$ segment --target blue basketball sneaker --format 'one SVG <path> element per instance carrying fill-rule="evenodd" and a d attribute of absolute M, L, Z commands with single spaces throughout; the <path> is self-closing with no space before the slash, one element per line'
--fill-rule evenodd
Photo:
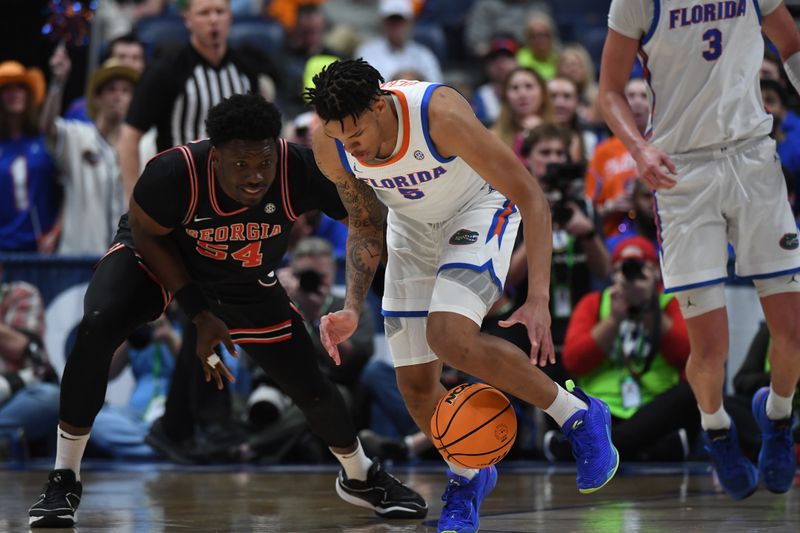
<path fill-rule="evenodd" d="M 448 485 L 442 497 L 444 504 L 438 524 L 438 532 L 443 533 L 474 533 L 478 531 L 480 523 L 479 512 L 482 502 L 495 487 L 497 480 L 497 471 L 494 465 L 479 471 L 471 481 L 448 470 Z"/>
<path fill-rule="evenodd" d="M 754 465 L 743 455 L 739 443 L 735 425 L 731 419 L 731 425 L 729 429 L 703 431 L 704 448 L 709 453 L 718 478 L 723 489 L 734 499 L 739 500 L 749 497 L 758 487 L 758 472 Z"/>
<path fill-rule="evenodd" d="M 793 483 L 796 471 L 796 461 L 791 430 L 791 417 L 775 421 L 768 418 L 766 412 L 766 405 L 770 387 L 763 387 L 755 393 L 752 402 L 752 410 L 762 434 L 762 445 L 758 460 L 758 469 L 767 489 L 775 493 L 785 493 L 790 489 Z"/>
<path fill-rule="evenodd" d="M 614 477 L 619 465 L 619 455 L 611 439 L 611 417 L 609 407 L 602 401 L 587 395 L 575 385 L 572 380 L 567 380 L 567 390 L 582 400 L 589 406 L 588 410 L 579 410 L 567 420 L 562 428 L 562 432 L 570 443 L 577 467 L 577 485 L 579 492 L 586 494 L 595 492 L 608 483 Z"/>

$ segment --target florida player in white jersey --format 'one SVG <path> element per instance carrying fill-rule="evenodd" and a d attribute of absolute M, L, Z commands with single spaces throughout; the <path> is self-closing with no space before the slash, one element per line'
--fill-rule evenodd
<path fill-rule="evenodd" d="M 359 312 L 381 255 L 383 215 L 375 196 L 388 207 L 387 236 L 388 258 L 383 306 L 386 332 L 402 394 L 416 425 L 430 437 L 430 418 L 445 391 L 439 380 L 443 362 L 546 410 L 563 428 L 578 454 L 578 488 L 583 492 L 595 492 L 609 481 L 618 467 L 618 455 L 609 438 L 608 406 L 576 389 L 570 395 L 536 367 L 554 361 L 549 312 L 549 274 L 551 254 L 551 218 L 544 194 L 510 149 L 479 122 L 466 101 L 454 89 L 436 84 L 401 80 L 383 84 L 379 72 L 362 60 L 334 62 L 316 76 L 307 94 L 322 121 L 314 136 L 314 153 L 321 170 L 336 184 L 346 209 L 358 212 L 369 211 L 371 224 L 350 225 L 347 247 L 347 291 L 345 309 L 322 318 L 321 332 L 325 347 L 338 364 L 337 344 L 347 339 L 356 328 Z M 528 300 L 504 325 L 526 325 L 533 349 L 529 356 L 507 341 L 480 333 L 481 321 L 502 290 L 521 216 L 530 263 Z M 497 482 L 495 466 L 473 471 L 451 464 L 439 531 L 474 532 L 479 528 L 479 505 Z"/>
<path fill-rule="evenodd" d="M 794 87 L 800 90 L 800 34 L 782 0 L 613 0 L 609 16 L 609 31 L 603 55 L 600 82 L 600 102 L 606 121 L 634 156 L 641 177 L 655 192 L 665 292 L 676 292 L 687 324 L 692 349 L 686 370 L 700 410 L 706 445 L 724 490 L 737 500 L 749 496 L 757 488 L 759 473 L 769 491 L 780 493 L 790 490 L 796 467 L 790 430 L 792 397 L 800 375 L 800 254 L 796 225 L 790 208 L 774 141 L 768 137 L 773 122 L 762 106 L 758 77 L 764 50 L 762 32 L 777 46 Z M 724 296 L 728 241 L 736 251 L 736 274 L 754 280 L 772 337 L 770 386 L 757 391 L 751 406 L 763 435 L 757 470 L 741 453 L 734 424 L 721 405 L 728 345 L 728 327 Z M 651 127 L 644 137 L 638 131 L 623 91 L 637 52 L 642 61 L 652 100 Z"/>

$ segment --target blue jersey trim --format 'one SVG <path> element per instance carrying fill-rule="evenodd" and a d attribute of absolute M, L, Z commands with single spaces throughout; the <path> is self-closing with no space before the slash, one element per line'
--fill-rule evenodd
<path fill-rule="evenodd" d="M 762 15 L 760 7 L 758 0 L 753 0 L 753 2 L 757 16 L 759 24 L 760 26 L 762 23 Z"/>
<path fill-rule="evenodd" d="M 429 311 L 389 311 L 382 308 L 381 313 L 384 317 L 427 317 Z"/>
<path fill-rule="evenodd" d="M 494 282 L 502 294 L 503 290 L 503 283 L 496 274 L 494 270 L 492 260 L 488 260 L 485 264 L 479 266 L 467 263 L 447 263 L 440 266 L 436 275 L 446 269 L 459 268 L 463 268 L 481 273 L 488 270 Z"/>
<path fill-rule="evenodd" d="M 421 105 L 421 126 L 428 149 L 437 161 L 441 163 L 447 163 L 455 159 L 455 156 L 444 158 L 436 149 L 430 136 L 428 124 L 428 108 L 430 99 L 433 92 L 436 88 L 443 86 L 443 84 L 436 83 L 438 84 L 431 84 L 425 91 Z"/>
<path fill-rule="evenodd" d="M 654 16 L 648 31 L 642 39 L 640 44 L 643 46 L 651 39 L 656 30 L 659 21 L 660 15 L 660 0 L 654 0 Z"/>
<path fill-rule="evenodd" d="M 800 267 L 769 273 L 759 274 L 748 276 L 737 276 L 738 279 L 749 280 L 753 280 L 768 279 L 788 274 L 800 273 Z"/>
<path fill-rule="evenodd" d="M 344 148 L 341 142 L 335 139 L 335 143 L 338 151 L 340 161 L 344 169 L 348 171 L 351 174 L 355 174 L 351 168 Z"/>
<path fill-rule="evenodd" d="M 664 289 L 663 293 L 666 294 L 682 291 L 723 283 L 728 280 L 727 276 L 719 278 L 701 282 L 674 287 L 668 289 Z"/>

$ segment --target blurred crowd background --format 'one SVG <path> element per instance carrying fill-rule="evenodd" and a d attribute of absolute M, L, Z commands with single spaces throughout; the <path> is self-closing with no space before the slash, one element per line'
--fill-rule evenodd
<path fill-rule="evenodd" d="M 282 109 L 285 139 L 307 146 L 318 119 L 303 101 L 302 90 L 322 67 L 338 58 L 364 57 L 387 79 L 413 79 L 450 84 L 464 95 L 481 121 L 512 148 L 549 195 L 553 216 L 552 317 L 559 362 L 545 370 L 559 382 L 571 378 L 588 393 L 609 403 L 614 420 L 613 438 L 624 460 L 679 461 L 700 457 L 699 418 L 684 372 L 690 346 L 677 301 L 661 292 L 652 192 L 638 179 L 636 165 L 620 141 L 612 137 L 596 107 L 597 76 L 611 0 L 6 0 L 0 20 L 0 460 L 20 461 L 53 453 L 58 410 L 58 379 L 82 313 L 82 298 L 94 264 L 107 250 L 138 174 L 155 152 L 205 136 L 203 120 L 208 108 L 233 93 L 256 91 Z M 159 320 L 138 330 L 115 353 L 107 402 L 92 431 L 89 454 L 120 459 L 166 459 L 183 463 L 240 462 L 322 462 L 332 460 L 321 442 L 307 431 L 300 410 L 246 358 L 227 360 L 239 378 L 234 388 L 196 392 L 175 364 L 180 351 L 195 349 L 182 335 L 184 316 L 172 307 Z M 368 454 L 404 462 L 437 456 L 404 408 L 385 343 L 380 308 L 382 284 L 379 273 L 357 334 L 342 348 L 343 366 L 335 367 L 317 341 L 319 363 L 344 392 Z M 280 281 L 301 310 L 316 340 L 321 316 L 342 306 L 345 227 L 315 212 L 298 220 Z M 761 442 L 748 405 L 754 391 L 769 383 L 768 335 L 753 286 L 731 275 L 725 289 L 732 322 L 726 400 L 748 454 L 756 457 Z M 800 103 L 773 48 L 768 45 L 761 71 L 762 100 L 774 119 L 774 131 L 792 205 L 800 176 Z M 515 401 L 521 429 L 511 457 L 569 462 L 571 453 L 542 414 Z M 527 277 L 525 250 L 518 242 L 504 293 L 486 318 L 483 329 L 530 349 L 524 329 L 498 327 L 525 298 Z M 640 129 L 646 131 L 650 109 L 644 72 L 635 67 L 626 91 Z M 449 387 L 473 378 L 449 369 L 442 378 Z M 800 0 L 786 1 L 795 18 L 800 14 Z M 613 334 L 600 342 L 597 330 L 610 327 Z"/>

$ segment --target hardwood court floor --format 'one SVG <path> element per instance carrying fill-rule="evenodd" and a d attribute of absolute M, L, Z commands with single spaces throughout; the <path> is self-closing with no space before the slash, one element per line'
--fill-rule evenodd
<path fill-rule="evenodd" d="M 365 509 L 353 507 L 339 500 L 334 491 L 335 469 L 331 467 L 313 468 L 293 467 L 232 469 L 225 467 L 187 469 L 164 464 L 90 464 L 83 470 L 84 494 L 79 514 L 78 532 L 270 532 L 339 532 L 358 533 L 435 532 L 445 478 L 439 465 L 425 465 L 414 468 L 389 468 L 419 491 L 429 502 L 430 512 L 426 521 L 382 521 Z M 705 465 L 693 464 L 674 466 L 623 466 L 614 481 L 594 495 L 580 495 L 575 488 L 573 471 L 568 467 L 551 467 L 536 463 L 509 463 L 501 464 L 499 484 L 482 509 L 481 531 L 485 533 L 512 532 L 695 532 L 718 531 L 728 533 L 744 531 L 800 532 L 800 485 L 785 495 L 773 495 L 762 488 L 748 499 L 738 503 L 717 492 Z M 49 465 L 40 464 L 37 470 L 0 469 L 0 532 L 28 531 L 26 512 L 44 482 Z"/>

